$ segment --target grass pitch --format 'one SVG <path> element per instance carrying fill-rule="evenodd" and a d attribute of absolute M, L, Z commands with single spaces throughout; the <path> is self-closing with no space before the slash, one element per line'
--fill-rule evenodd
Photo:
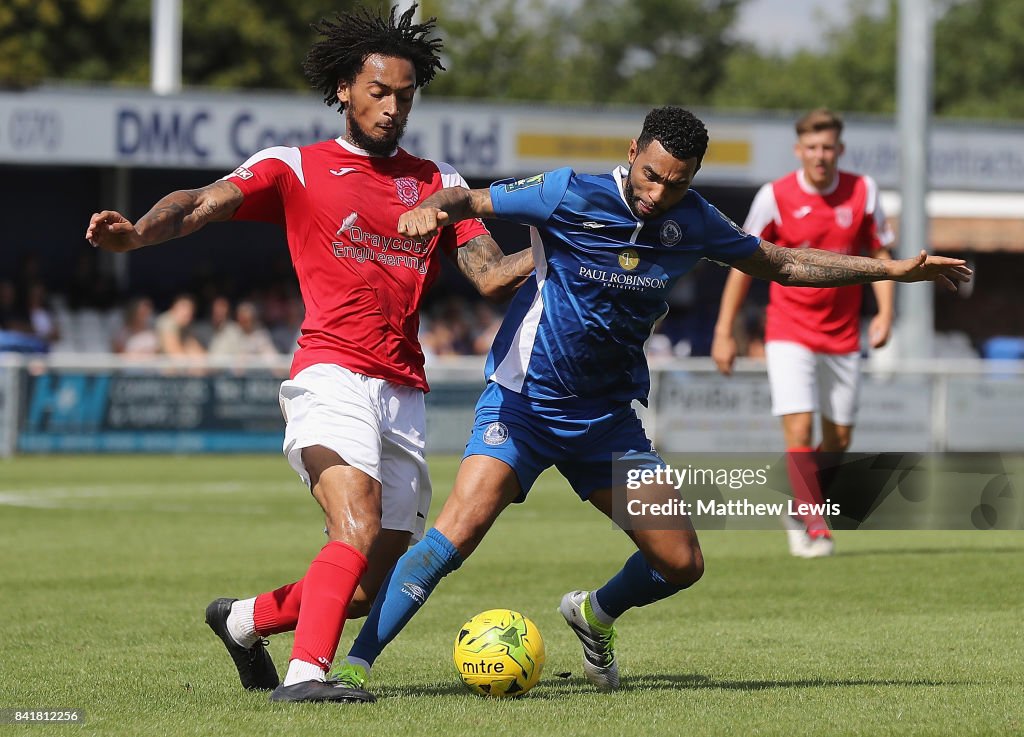
<path fill-rule="evenodd" d="M 84 708 L 86 724 L 42 727 L 0 726 L 0 732 L 29 729 L 103 735 L 463 735 L 995 735 L 1024 733 L 1024 534 L 1017 532 L 840 532 L 836 558 L 807 561 L 788 557 L 783 532 L 703 532 L 707 573 L 694 589 L 622 617 L 618 645 L 624 688 L 613 695 L 597 694 L 582 679 L 577 642 L 555 610 L 563 591 L 598 586 L 617 570 L 632 549 L 628 539 L 588 506 L 579 503 L 556 473 L 544 474 L 525 505 L 509 509 L 473 558 L 447 580 L 378 662 L 371 686 L 380 699 L 376 705 L 279 705 L 240 689 L 231 661 L 203 621 L 203 609 L 213 597 L 252 595 L 300 577 L 323 539 L 315 504 L 280 457 L 105 457 L 19 458 L 0 465 L 0 708 Z M 473 696 L 459 685 L 451 660 L 451 643 L 462 621 L 492 606 L 520 609 L 536 622 L 547 641 L 548 659 L 542 683 L 520 700 L 492 701 Z M 434 457 L 435 514 L 454 476 L 457 459 Z M 270 650 L 282 672 L 292 643 L 289 636 L 276 636 Z M 339 653 L 344 654 L 360 623 L 347 626 Z"/>

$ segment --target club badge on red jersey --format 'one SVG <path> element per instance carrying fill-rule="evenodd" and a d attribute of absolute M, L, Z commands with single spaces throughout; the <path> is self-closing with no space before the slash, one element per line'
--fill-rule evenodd
<path fill-rule="evenodd" d="M 399 177 L 394 179 L 397 193 L 399 200 L 405 205 L 410 208 L 416 205 L 420 197 L 419 186 L 419 182 L 415 179 L 411 177 Z"/>

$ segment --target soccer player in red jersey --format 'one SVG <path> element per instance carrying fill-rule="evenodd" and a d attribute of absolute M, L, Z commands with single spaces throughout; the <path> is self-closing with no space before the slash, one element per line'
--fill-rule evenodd
<path fill-rule="evenodd" d="M 398 17 L 395 9 L 383 18 L 364 10 L 334 16 L 313 26 L 320 34 L 305 60 L 305 73 L 330 106 L 338 105 L 346 120 L 346 133 L 337 139 L 300 147 L 275 146 L 258 152 L 228 176 L 204 188 L 169 193 L 135 224 L 113 210 L 93 214 L 85 237 L 95 246 L 120 253 L 186 235 L 211 222 L 231 219 L 272 221 L 283 227 L 307 312 L 288 381 L 283 382 L 279 398 L 286 421 L 284 452 L 324 512 L 328 541 L 300 580 L 247 600 L 217 599 L 206 610 L 206 621 L 227 646 L 246 689 L 272 689 L 271 701 L 373 701 L 361 683 L 327 678 L 346 617 L 365 614 L 385 574 L 414 538 L 422 536 L 431 494 L 424 453 L 426 378 L 418 336 L 420 299 L 439 274 L 441 254 L 449 256 L 484 296 L 500 298 L 510 294 L 534 268 L 529 250 L 505 257 L 480 220 L 450 226 L 428 243 L 398 233 L 399 215 L 446 186 L 467 186 L 452 167 L 412 156 L 398 146 L 418 88 L 428 84 L 440 68 L 440 41 L 430 37 L 435 22 L 413 23 L 414 6 Z M 263 637 L 295 629 L 295 639 L 287 675 L 281 685 Z"/>
<path fill-rule="evenodd" d="M 855 421 L 859 386 L 861 286 L 791 287 L 771 283 L 765 325 L 765 349 L 774 415 L 781 417 L 791 487 L 798 502 L 822 503 L 822 491 L 812 442 L 814 413 L 820 413 L 822 442 L 816 451 L 839 454 L 849 447 Z M 796 122 L 797 141 L 794 148 L 802 168 L 763 186 L 756 195 L 743 229 L 783 247 L 814 248 L 845 254 L 890 258 L 894 237 L 880 206 L 877 185 L 870 177 L 840 170 L 837 163 L 843 152 L 843 119 L 828 109 L 815 109 Z M 733 268 L 726 281 L 712 347 L 712 356 L 722 373 L 730 375 L 737 350 L 733 332 L 735 321 L 752 278 Z M 799 557 L 818 557 L 832 554 L 834 547 L 830 531 L 821 515 L 812 514 L 798 520 L 786 518 L 791 553 Z M 893 316 L 894 282 L 873 282 L 878 311 L 868 327 L 871 348 L 880 348 L 889 340 Z"/>

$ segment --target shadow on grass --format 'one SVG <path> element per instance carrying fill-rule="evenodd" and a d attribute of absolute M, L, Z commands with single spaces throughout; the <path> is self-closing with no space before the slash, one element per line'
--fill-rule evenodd
<path fill-rule="evenodd" d="M 666 690 L 703 690 L 756 691 L 799 688 L 912 687 L 940 687 L 970 685 L 970 681 L 941 681 L 930 679 L 841 679 L 819 678 L 787 680 L 720 680 L 699 674 L 650 674 L 622 678 L 619 693 Z M 545 677 L 541 682 L 524 700 L 557 699 L 570 695 L 591 693 L 600 695 L 581 675 L 568 678 L 553 676 Z M 473 696 L 457 682 L 400 688 L 381 687 L 375 690 L 377 697 L 382 699 L 425 696 Z"/>

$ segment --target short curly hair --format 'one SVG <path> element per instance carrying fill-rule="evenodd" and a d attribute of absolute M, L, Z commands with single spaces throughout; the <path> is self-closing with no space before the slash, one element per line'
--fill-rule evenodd
<path fill-rule="evenodd" d="M 827 108 L 818 108 L 809 112 L 796 121 L 795 128 L 798 137 L 806 133 L 834 130 L 839 137 L 842 133 L 844 125 L 842 117 L 837 113 Z"/>
<path fill-rule="evenodd" d="M 386 19 L 364 8 L 342 14 L 337 12 L 333 19 L 324 18 L 311 26 L 322 37 L 312 45 L 303 64 L 305 74 L 312 87 L 321 93 L 325 104 L 343 111 L 345 106 L 336 98 L 339 83 L 352 83 L 362 69 L 366 59 L 373 54 L 406 59 L 414 65 L 417 88 L 429 84 L 438 70 L 445 70 L 439 59 L 443 44 L 440 39 L 430 37 L 435 28 L 436 18 L 431 18 L 423 23 L 412 23 L 417 4 L 414 4 L 397 18 L 397 7 L 392 7 Z"/>
<path fill-rule="evenodd" d="M 680 160 L 696 158 L 698 163 L 702 161 L 707 149 L 709 138 L 707 130 L 703 122 L 692 113 L 682 108 L 674 106 L 666 106 L 651 110 L 646 117 L 641 133 L 637 140 L 637 148 L 642 151 L 653 141 L 657 140 L 672 156 Z"/>

